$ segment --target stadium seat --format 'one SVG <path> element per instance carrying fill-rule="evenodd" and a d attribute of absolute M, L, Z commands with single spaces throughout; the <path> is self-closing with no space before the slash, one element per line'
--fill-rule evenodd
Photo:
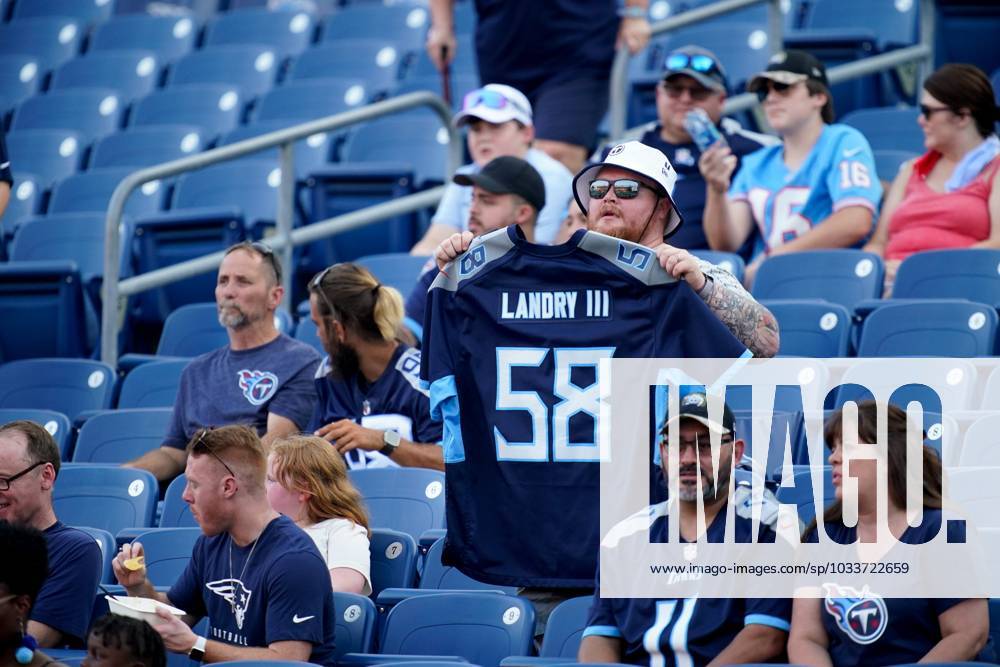
<path fill-rule="evenodd" d="M 53 493 L 53 507 L 60 520 L 69 525 L 83 525 L 104 529 L 116 535 L 121 529 L 153 525 L 158 497 L 158 487 L 155 477 L 145 470 L 97 465 L 83 465 L 63 468 L 60 472 Z"/>
<path fill-rule="evenodd" d="M 302 52 L 312 40 L 315 29 L 315 20 L 310 14 L 303 12 L 275 12 L 262 7 L 261 9 L 248 9 L 220 14 L 207 26 L 204 46 L 262 44 L 272 48 L 283 58 Z"/>
<path fill-rule="evenodd" d="M 779 355 L 824 358 L 846 357 L 848 353 L 848 346 L 851 327 L 851 313 L 843 306 L 825 301 L 813 300 L 772 300 L 761 303 L 770 310 L 777 320 L 780 328 L 780 346 Z"/>
<path fill-rule="evenodd" d="M 156 353 L 162 356 L 193 357 L 227 345 L 229 341 L 225 328 L 221 326 L 218 320 L 218 306 L 214 302 L 184 305 L 174 311 L 166 319 Z"/>
<path fill-rule="evenodd" d="M 400 49 L 417 52 L 423 49 L 427 30 L 430 22 L 430 15 L 426 8 L 415 4 L 400 3 L 396 5 L 350 4 L 331 14 L 324 22 L 322 29 L 322 41 L 326 43 L 352 39 L 377 39 L 396 44 Z"/>
<path fill-rule="evenodd" d="M 49 215 L 68 213 L 107 213 L 113 192 L 122 181 L 136 169 L 128 167 L 98 169 L 69 176 L 54 186 L 48 208 Z M 162 209 L 165 187 L 163 181 L 155 180 L 144 184 L 132 191 L 125 204 L 124 213 L 132 217 L 140 217 L 155 214 Z M 99 224 L 100 232 L 103 236 L 103 224 Z"/>
<path fill-rule="evenodd" d="M 369 95 L 364 80 L 358 79 L 325 78 L 300 81 L 290 81 L 266 94 L 258 102 L 253 113 L 254 122 L 275 120 L 296 121 L 314 120 L 355 108 L 367 103 Z"/>
<path fill-rule="evenodd" d="M 161 528 L 183 528 L 198 527 L 198 524 L 191 513 L 190 508 L 182 497 L 186 484 L 186 476 L 182 473 L 172 480 L 165 491 L 159 526 Z"/>
<path fill-rule="evenodd" d="M 593 600 L 592 596 L 581 596 L 568 599 L 557 605 L 552 611 L 547 622 L 538 658 L 523 656 L 511 656 L 501 661 L 502 667 L 530 667 L 543 664 L 554 664 L 560 659 L 568 661 L 576 660 L 583 633 L 587 626 L 587 617 L 590 606 Z"/>
<path fill-rule="evenodd" d="M 99 282 L 104 270 L 104 219 L 102 213 L 68 213 L 28 219 L 19 226 L 12 245 L 10 255 L 11 262 L 44 261 L 73 261 L 86 285 Z"/>
<path fill-rule="evenodd" d="M 138 534 L 132 541 L 142 543 L 148 580 L 155 586 L 172 586 L 182 573 L 190 560 L 195 543 L 202 534 L 200 528 L 192 527 L 180 528 L 155 528 Z"/>
<path fill-rule="evenodd" d="M 396 96 L 417 91 L 429 91 L 443 96 L 443 81 L 440 75 L 413 75 L 406 78 L 396 86 Z M 452 109 L 455 113 L 460 109 L 464 98 L 466 94 L 480 87 L 477 75 L 473 74 L 452 75 L 448 81 L 448 90 L 451 102 Z"/>
<path fill-rule="evenodd" d="M 216 136 L 232 129 L 240 122 L 243 102 L 237 89 L 233 85 L 215 84 L 200 84 L 174 87 L 155 91 L 136 103 L 130 117 L 130 127 L 171 124 L 184 124 L 199 127 L 207 138 Z"/>
<path fill-rule="evenodd" d="M 38 177 L 33 174 L 18 170 L 16 180 L 4 214 L 0 219 L 0 248 L 4 243 L 4 236 L 11 236 L 20 223 L 38 213 L 42 199 L 43 187 Z"/>
<path fill-rule="evenodd" d="M 295 339 L 310 345 L 323 355 L 327 354 L 322 345 L 315 323 L 307 316 L 300 319 L 296 326 L 294 336 Z"/>
<path fill-rule="evenodd" d="M 395 288 L 400 291 L 405 299 L 415 286 L 427 263 L 430 258 L 426 256 L 416 256 L 405 253 L 388 253 L 377 255 L 370 255 L 358 258 L 354 261 L 369 270 L 381 283 Z"/>
<path fill-rule="evenodd" d="M 904 303 L 892 303 L 882 306 L 869 315 L 862 328 L 857 353 L 859 357 L 937 356 L 962 357 L 990 356 L 994 353 L 997 325 L 997 313 L 993 307 L 958 300 L 923 300 Z"/>
<path fill-rule="evenodd" d="M 84 32 L 83 26 L 75 20 L 60 16 L 21 19 L 15 23 L 0 24 L 0 55 L 21 54 L 33 56 L 37 59 L 41 70 L 50 70 L 75 56 L 78 51 Z M 44 3 L 26 3 L 30 4 L 46 4 Z"/>
<path fill-rule="evenodd" d="M 893 289 L 893 298 L 907 299 L 947 298 L 966 299 L 1000 308 L 1000 249 L 962 249 L 926 251 L 914 254 L 906 258 L 899 267 Z"/>
<path fill-rule="evenodd" d="M 199 29 L 194 20 L 187 16 L 154 16 L 143 13 L 139 14 L 116 16 L 96 27 L 89 46 L 90 52 L 129 49 L 144 49 L 154 52 L 161 63 L 170 63 L 193 49 Z"/>
<path fill-rule="evenodd" d="M 76 264 L 68 260 L 52 262 L 0 263 L 0 311 L 6 321 L 17 321 L 19 326 L 0 326 L 0 359 L 5 361 L 43 357 L 82 357 L 88 352 L 87 304 L 83 284 Z M 48 408 L 42 399 L 36 405 L 41 408 Z"/>
<path fill-rule="evenodd" d="M 880 179 L 887 183 L 891 183 L 898 173 L 903 164 L 912 159 L 919 157 L 919 154 L 908 150 L 884 149 L 877 149 L 873 151 L 875 161 L 876 171 Z"/>
<path fill-rule="evenodd" d="M 27 54 L 5 54 L 0 56 L 0 113 L 5 113 L 19 103 L 37 93 L 44 77 L 44 73 L 37 58 Z"/>
<path fill-rule="evenodd" d="M 71 130 L 59 129 L 35 130 L 15 132 L 6 136 L 5 141 L 12 164 L 16 164 L 19 178 L 22 170 L 37 177 L 39 185 L 43 190 L 49 188 L 54 182 L 75 173 L 81 162 L 85 145 L 80 134 Z"/>
<path fill-rule="evenodd" d="M 297 179 L 304 180 L 310 173 L 327 165 L 332 154 L 336 137 L 333 133 L 317 133 L 294 143 L 293 157 Z M 297 122 L 293 120 L 275 120 L 255 123 L 238 127 L 224 136 L 221 141 L 221 145 L 228 145 L 290 127 Z M 270 160 L 274 166 L 278 166 L 278 157 L 279 149 L 275 147 L 264 151 L 259 151 L 245 156 L 240 160 Z"/>
<path fill-rule="evenodd" d="M 416 578 L 417 548 L 416 542 L 409 534 L 385 528 L 372 528 L 369 533 L 371 562 L 370 572 L 374 599 L 384 588 L 412 588 Z"/>
<path fill-rule="evenodd" d="M 236 220 L 249 232 L 275 223 L 277 213 L 278 191 L 280 183 L 280 170 L 271 160 L 248 160 L 221 163 L 181 175 L 174 190 L 171 206 L 171 213 L 160 216 L 162 220 L 192 216 L 197 218 L 204 213 L 213 218 Z"/>
<path fill-rule="evenodd" d="M 72 420 L 82 411 L 109 409 L 115 383 L 115 375 L 110 367 L 101 362 L 81 359 L 59 359 L 47 358 L 19 360 L 0 365 L 0 408 L 29 408 L 55 410 L 64 414 Z"/>
<path fill-rule="evenodd" d="M 899 372 L 901 361 L 897 359 L 867 359 L 851 365 L 844 372 L 839 382 L 840 389 L 825 402 L 825 409 L 839 408 L 846 400 L 860 397 L 857 387 L 865 387 L 882 400 L 892 399 L 893 403 L 904 406 L 914 399 L 921 402 L 926 411 L 949 414 L 957 410 L 968 410 L 974 408 L 979 399 L 975 394 L 978 372 L 972 362 L 956 358 L 927 359 L 919 364 L 908 364 L 906 368 L 908 385 L 899 387 Z M 933 387 L 938 395 L 930 395 L 924 387 Z"/>
<path fill-rule="evenodd" d="M 508 595 L 517 595 L 517 588 L 484 583 L 467 576 L 455 567 L 443 565 L 441 561 L 444 547 L 444 538 L 435 541 L 427 553 L 424 560 L 424 568 L 421 574 L 420 583 L 420 589 L 461 590 L 487 590 L 502 591 Z"/>
<path fill-rule="evenodd" d="M 779 502 L 797 505 L 800 522 L 806 527 L 816 516 L 815 496 L 823 499 L 824 508 L 835 500 L 835 490 L 832 480 L 832 467 L 824 464 L 822 479 L 823 487 L 814 495 L 812 484 L 812 470 L 798 470 L 793 474 L 794 486 L 780 486 L 777 490 L 776 495 Z"/>
<path fill-rule="evenodd" d="M 859 109 L 843 115 L 841 122 L 856 128 L 864 134 L 873 150 L 890 149 L 922 154 L 925 150 L 923 133 L 917 122 L 918 110 L 911 107 L 886 107 L 878 108 Z"/>
<path fill-rule="evenodd" d="M 128 462 L 160 447 L 172 419 L 172 410 L 168 408 L 150 408 L 148 409 L 117 410 L 96 414 L 89 418 L 80 429 L 72 459 L 76 463 L 115 464 Z"/>
<path fill-rule="evenodd" d="M 442 182 L 447 163 L 449 135 L 437 116 L 426 112 L 412 112 L 407 114 L 379 118 L 357 127 L 348 136 L 342 152 L 342 161 L 348 163 L 385 163 L 394 167 L 391 171 L 406 173 L 414 188 Z M 401 169 L 394 165 L 403 165 Z"/>
<path fill-rule="evenodd" d="M 965 432 L 959 458 L 959 465 L 963 467 L 1000 467 L 1000 414 L 984 412 Z"/>
<path fill-rule="evenodd" d="M 94 24 L 107 20 L 111 15 L 113 3 L 106 0 L 47 0 L 43 2 L 20 1 L 15 4 L 12 18 L 16 21 L 29 18 L 48 17 L 69 17 L 77 20 L 82 24 Z"/>
<path fill-rule="evenodd" d="M 386 93 L 393 89 L 397 81 L 401 61 L 405 55 L 394 44 L 381 40 L 343 39 L 335 42 L 323 44 L 307 50 L 297 57 L 291 68 L 290 79 L 296 81 L 325 78 L 336 72 L 350 72 L 352 76 L 361 77 L 367 84 L 370 94 Z"/>
<path fill-rule="evenodd" d="M 751 293 L 759 300 L 786 299 L 822 299 L 851 308 L 858 301 L 880 297 L 882 290 L 884 269 L 881 258 L 877 255 L 859 250 L 838 249 L 804 251 L 770 257 L 761 264 Z"/>
<path fill-rule="evenodd" d="M 803 29 L 842 33 L 858 33 L 867 38 L 877 38 L 879 51 L 883 51 L 898 47 L 913 45 L 918 39 L 917 17 L 919 2 L 898 2 L 872 3 L 867 0 L 810 0 L 809 6 L 804 15 Z"/>
<path fill-rule="evenodd" d="M 56 129 L 76 131 L 83 142 L 89 143 L 113 132 L 119 127 L 126 102 L 114 90 L 106 88 L 87 88 L 56 91 L 29 98 L 16 108 L 11 126 L 11 134 L 23 130 Z"/>
<path fill-rule="evenodd" d="M 38 409 L 1 409 L 0 414 L 0 425 L 19 420 L 30 420 L 43 426 L 48 433 L 52 436 L 60 450 L 60 458 L 64 461 L 69 459 L 72 432 L 69 418 L 64 414 L 52 410 Z"/>
<path fill-rule="evenodd" d="M 123 381 L 118 401 L 118 409 L 153 408 L 172 408 L 175 401 L 181 374 L 190 360 L 173 360 L 155 361 L 138 366 L 126 375 Z"/>
<path fill-rule="evenodd" d="M 114 90 L 125 104 L 149 93 L 156 86 L 159 72 L 159 64 L 153 52 L 144 50 L 133 50 L 129 51 L 99 51 L 69 60 L 54 72 L 50 89 L 57 90 L 87 88 L 104 88 Z"/>
<path fill-rule="evenodd" d="M 377 612 L 374 604 L 371 599 L 360 595 L 344 592 L 333 591 L 334 607 L 336 614 L 335 637 L 336 654 L 338 658 L 346 653 L 370 653 L 374 647 L 375 623 Z"/>
<path fill-rule="evenodd" d="M 478 78 L 478 71 L 476 61 L 476 52 L 473 34 L 458 34 L 455 52 L 455 58 L 451 64 L 451 75 L 457 77 L 469 77 Z M 407 71 L 406 77 L 440 77 L 439 72 L 428 56 L 425 49 L 420 49 Z"/>
<path fill-rule="evenodd" d="M 402 531 L 417 539 L 426 530 L 445 527 L 444 474 L 430 469 L 397 467 L 391 468 L 349 470 L 349 476 L 364 498 L 372 526 Z"/>
<path fill-rule="evenodd" d="M 74 526 L 74 527 L 90 536 L 97 542 L 102 554 L 101 573 L 100 583 L 109 584 L 117 583 L 112 568 L 112 562 L 117 552 L 116 542 L 114 536 L 106 530 L 82 526 Z"/>
<path fill-rule="evenodd" d="M 199 127 L 185 125 L 164 125 L 133 128 L 110 135 L 97 142 L 92 149 L 89 164 L 91 169 L 115 167 L 130 167 L 135 168 L 146 167 L 186 157 L 199 152 L 204 149 L 207 143 Z"/>
<path fill-rule="evenodd" d="M 274 85 L 278 72 L 280 63 L 273 50 L 263 45 L 229 46 L 212 47 L 193 52 L 181 59 L 173 65 L 167 82 L 169 86 L 197 84 L 224 84 L 238 87 L 244 100 L 249 100 L 268 91 Z"/>
<path fill-rule="evenodd" d="M 745 271 L 745 262 L 741 256 L 735 253 L 721 251 L 703 250 L 693 250 L 692 254 L 698 258 L 720 267 L 724 269 L 735 276 L 737 280 L 742 282 Z"/>

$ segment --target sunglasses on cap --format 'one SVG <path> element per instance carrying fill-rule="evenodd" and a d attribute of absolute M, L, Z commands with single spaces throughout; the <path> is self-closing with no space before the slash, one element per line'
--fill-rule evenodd
<path fill-rule="evenodd" d="M 600 200 L 604 198 L 612 188 L 614 188 L 615 196 L 620 199 L 632 199 L 638 196 L 640 189 L 645 188 L 652 190 L 650 187 L 634 179 L 619 179 L 612 181 L 605 179 L 594 179 L 589 186 L 589 192 L 591 199 Z"/>
<path fill-rule="evenodd" d="M 329 311 L 328 317 L 332 319 L 337 319 L 336 310 L 322 288 L 322 284 L 327 275 L 335 265 L 330 265 L 317 274 L 308 284 L 308 288 L 309 292 L 318 294 L 325 303 Z"/>
<path fill-rule="evenodd" d="M 717 64 L 711 57 L 701 54 L 697 54 L 691 55 L 683 53 L 674 53 L 667 57 L 665 65 L 667 70 L 676 70 L 689 69 L 701 73 L 709 73 L 718 72 L 718 68 Z"/>
<path fill-rule="evenodd" d="M 509 106 L 524 114 L 529 112 L 516 102 L 508 98 L 497 91 L 485 89 L 479 89 L 469 92 L 464 96 L 463 101 L 462 110 L 466 111 L 476 107 L 484 107 L 496 110 L 501 110 Z"/>
<path fill-rule="evenodd" d="M 765 101 L 771 90 L 782 96 L 787 95 L 794 84 L 789 84 L 773 81 L 767 81 L 755 91 L 759 101 L 762 103 Z"/>

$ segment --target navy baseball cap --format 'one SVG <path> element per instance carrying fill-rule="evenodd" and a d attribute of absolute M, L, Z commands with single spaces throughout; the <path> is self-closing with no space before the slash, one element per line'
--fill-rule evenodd
<path fill-rule="evenodd" d="M 691 77 L 704 87 L 717 92 L 726 92 L 728 88 L 728 83 L 725 71 L 716 55 L 709 50 L 693 45 L 688 45 L 674 50 L 668 54 L 664 62 L 664 81 L 678 75 L 683 75 Z"/>
<path fill-rule="evenodd" d="M 708 399 L 705 393 L 696 392 L 685 395 L 680 400 L 679 411 L 676 416 L 666 421 L 661 430 L 661 434 L 665 433 L 668 427 L 679 422 L 684 419 L 691 419 L 722 435 L 733 433 L 735 424 L 734 416 L 728 405 L 723 402 L 722 418 L 721 423 L 714 421 L 709 417 L 708 404 Z"/>
<path fill-rule="evenodd" d="M 477 173 L 471 174 L 456 174 L 452 179 L 456 184 L 466 186 L 476 185 L 493 194 L 514 194 L 520 196 L 538 211 L 545 207 L 545 187 L 543 179 L 535 168 L 525 160 L 511 156 L 500 156 L 492 160 Z"/>

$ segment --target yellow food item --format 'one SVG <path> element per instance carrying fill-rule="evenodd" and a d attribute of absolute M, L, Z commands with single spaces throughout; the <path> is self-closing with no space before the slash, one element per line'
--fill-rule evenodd
<path fill-rule="evenodd" d="M 144 567 L 144 557 L 142 556 L 131 558 L 132 559 L 126 559 L 123 564 L 125 568 L 131 571 L 138 571 Z"/>

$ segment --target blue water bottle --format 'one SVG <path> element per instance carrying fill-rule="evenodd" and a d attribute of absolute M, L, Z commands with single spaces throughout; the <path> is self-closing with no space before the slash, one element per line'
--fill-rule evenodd
<path fill-rule="evenodd" d="M 720 141 L 725 145 L 727 142 L 716 126 L 711 120 L 703 109 L 699 108 L 694 108 L 685 115 L 684 125 L 686 130 L 700 151 L 704 152 L 711 146 Z"/>

